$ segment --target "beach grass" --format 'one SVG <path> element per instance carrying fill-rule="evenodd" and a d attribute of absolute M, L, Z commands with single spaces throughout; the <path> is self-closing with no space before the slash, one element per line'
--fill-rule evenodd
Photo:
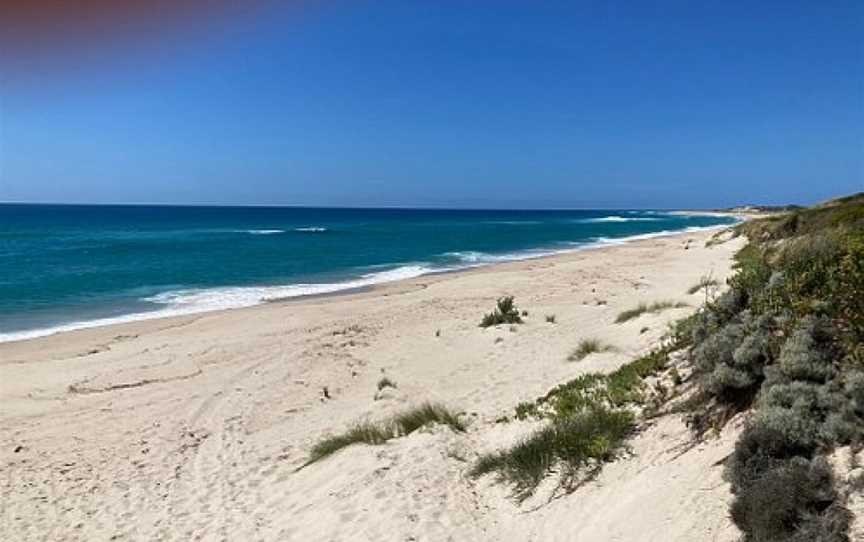
<path fill-rule="evenodd" d="M 553 471 L 560 473 L 559 488 L 569 490 L 577 487 L 580 481 L 590 478 L 602 468 L 602 464 L 615 458 L 636 426 L 636 417 L 629 405 L 645 404 L 644 378 L 658 373 L 666 368 L 671 345 L 651 352 L 621 367 L 610 374 L 592 373 L 582 375 L 554 388 L 533 403 L 523 402 L 516 406 L 516 418 L 521 420 L 531 417 L 548 420 L 548 424 L 510 448 L 481 456 L 470 473 L 474 478 L 495 472 L 498 481 L 510 485 L 515 499 L 520 502 L 531 496 L 546 476 Z"/>
<path fill-rule="evenodd" d="M 636 318 L 646 313 L 656 313 L 667 309 L 688 307 L 688 304 L 681 302 L 666 301 L 653 302 L 649 304 L 641 303 L 635 307 L 622 312 L 615 318 L 615 323 L 622 323 Z"/>
<path fill-rule="evenodd" d="M 457 414 L 451 411 L 444 406 L 436 403 L 424 403 L 378 423 L 365 422 L 356 425 L 343 434 L 325 437 L 313 446 L 307 460 L 300 468 L 304 467 L 328 457 L 338 451 L 354 444 L 381 445 L 392 439 L 409 434 L 427 425 L 436 424 L 446 425 L 456 432 L 464 432 L 466 427 Z"/>
<path fill-rule="evenodd" d="M 384 443 L 392 437 L 392 433 L 388 428 L 370 423 L 363 423 L 357 425 L 340 435 L 326 437 L 313 446 L 306 464 L 310 464 L 329 456 L 338 451 L 353 444 L 359 443 L 363 443 L 371 445 L 379 445 Z"/>
<path fill-rule="evenodd" d="M 482 456 L 475 465 L 470 474 L 475 477 L 495 472 L 500 480 L 508 483 L 512 486 L 515 498 L 521 501 L 532 495 L 539 484 L 552 469 L 558 466 L 562 467 L 561 487 L 569 488 L 577 480 L 583 469 L 592 463 L 598 465 L 614 457 L 634 428 L 634 417 L 630 412 L 612 410 L 598 406 L 582 412 L 571 418 L 559 419 L 532 434 L 511 448 Z"/>
<path fill-rule="evenodd" d="M 690 287 L 686 292 L 691 295 L 696 293 L 701 290 L 711 288 L 715 288 L 719 286 L 719 282 L 715 279 L 708 277 L 702 277 L 698 283 Z"/>
<path fill-rule="evenodd" d="M 573 362 L 582 360 L 589 355 L 594 353 L 611 352 L 617 350 L 614 346 L 604 343 L 598 339 L 594 338 L 587 338 L 580 341 L 578 345 L 570 354 L 567 358 L 567 360 Z"/>
<path fill-rule="evenodd" d="M 409 434 L 426 425 L 433 424 L 440 424 L 445 425 L 457 432 L 464 432 L 466 429 L 465 425 L 460 421 L 458 415 L 452 412 L 442 405 L 434 403 L 426 403 L 396 415 L 393 420 L 395 427 L 399 434 L 405 435 Z"/>

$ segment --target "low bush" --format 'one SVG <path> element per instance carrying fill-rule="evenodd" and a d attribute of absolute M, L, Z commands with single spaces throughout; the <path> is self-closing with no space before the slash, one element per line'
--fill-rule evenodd
<path fill-rule="evenodd" d="M 746 485 L 736 488 L 736 495 L 730 509 L 730 514 L 734 523 L 745 533 L 744 540 L 756 542 L 816 541 L 829 542 L 848 542 L 847 530 L 850 518 L 848 512 L 839 504 L 831 470 L 825 461 L 820 459 L 813 460 L 797 457 L 768 470 Z"/>
<path fill-rule="evenodd" d="M 488 327 L 503 324 L 518 324 L 523 322 L 519 310 L 515 307 L 513 296 L 506 296 L 498 299 L 496 307 L 492 312 L 485 315 L 481 320 L 480 327 Z"/>

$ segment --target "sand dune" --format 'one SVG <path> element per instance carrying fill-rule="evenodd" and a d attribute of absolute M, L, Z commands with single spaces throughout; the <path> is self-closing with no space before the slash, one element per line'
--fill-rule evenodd
<path fill-rule="evenodd" d="M 648 350 L 664 331 L 666 323 L 689 313 L 702 301 L 700 294 L 688 295 L 686 290 L 707 273 L 723 281 L 740 240 L 704 247 L 712 232 L 695 232 L 529 261 L 508 263 L 459 273 L 422 277 L 354 294 L 274 303 L 251 308 L 77 331 L 29 341 L 0 344 L 0 429 L 2 477 L 1 540 L 643 540 L 735 540 L 738 534 L 727 517 L 728 490 L 718 464 L 729 452 L 739 426 L 732 422 L 718 439 L 694 446 L 680 418 L 669 415 L 656 420 L 632 441 L 632 455 L 607 466 L 598 479 L 568 495 L 548 501 L 539 496 L 519 506 L 489 477 L 474 481 L 466 474 L 477 455 L 514 441 L 531 429 L 529 422 L 494 423 L 520 401 L 532 399 L 581 372 L 610 370 Z M 463 413 L 470 426 L 464 435 L 439 426 L 373 447 L 358 444 L 298 471 L 315 441 L 364 419 L 378 420 L 425 400 L 439 401 Z M 512 295 L 530 317 L 514 332 L 507 327 L 481 329 L 476 324 L 500 294 Z M 616 314 L 638 303 L 669 299 L 690 305 L 613 324 Z M 584 337 L 596 337 L 616 346 L 618 351 L 592 355 L 577 364 L 565 361 L 570 350 Z M 376 382 L 385 375 L 399 386 L 376 396 Z"/>

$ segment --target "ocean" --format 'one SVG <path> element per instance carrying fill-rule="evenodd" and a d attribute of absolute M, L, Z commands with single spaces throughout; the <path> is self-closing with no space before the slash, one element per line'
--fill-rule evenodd
<path fill-rule="evenodd" d="M 227 207 L 43 205 L 0 204 L 0 341 L 24 339 L 67 330 L 141 319 L 255 305 L 273 299 L 348 290 L 433 273 L 584 249 L 691 229 L 713 227 L 734 222 L 730 217 L 684 216 L 656 210 L 497 211 L 493 210 L 365 209 L 278 207 Z"/>

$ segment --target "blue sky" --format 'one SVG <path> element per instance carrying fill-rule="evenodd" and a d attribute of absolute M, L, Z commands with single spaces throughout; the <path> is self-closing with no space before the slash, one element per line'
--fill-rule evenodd
<path fill-rule="evenodd" d="M 483 207 L 715 207 L 746 203 L 807 203 L 864 189 L 864 2 L 460 2 L 310 2 L 301 9 L 273 6 L 223 20 L 169 26 L 160 34 L 55 51 L 56 59 L 31 65 L 6 56 L 7 75 L 0 91 L 0 201 Z"/>

